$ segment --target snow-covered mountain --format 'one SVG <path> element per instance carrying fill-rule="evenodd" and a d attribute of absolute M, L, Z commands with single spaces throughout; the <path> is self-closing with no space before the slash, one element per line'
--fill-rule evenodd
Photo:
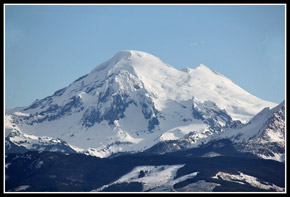
<path fill-rule="evenodd" d="M 190 144 L 194 146 L 204 143 L 221 133 L 228 131 L 227 127 L 238 127 L 246 123 L 265 107 L 274 108 L 277 104 L 259 99 L 244 90 L 227 78 L 203 65 L 199 65 L 196 69 L 188 68 L 179 70 L 163 62 L 158 58 L 150 54 L 140 51 L 126 50 L 118 53 L 109 60 L 98 66 L 89 73 L 81 77 L 68 86 L 41 100 L 37 100 L 27 107 L 6 111 L 5 122 L 5 134 L 7 141 L 28 149 L 39 146 L 31 144 L 44 144 L 48 141 L 59 144 L 59 150 L 64 150 L 64 147 L 76 151 L 100 157 L 106 157 L 119 152 L 136 152 L 145 150 L 160 142 L 191 138 Z"/>
<path fill-rule="evenodd" d="M 271 159 L 283 162 L 285 159 L 285 150 L 286 146 L 285 144 L 286 140 L 285 135 L 286 135 L 285 122 L 285 101 L 284 101 L 276 107 L 272 109 L 266 108 L 259 113 L 247 124 L 243 127 L 237 129 L 233 129 L 223 133 L 223 137 L 231 139 L 235 143 L 238 150 L 242 152 L 250 152 L 262 158 L 267 159 Z"/>

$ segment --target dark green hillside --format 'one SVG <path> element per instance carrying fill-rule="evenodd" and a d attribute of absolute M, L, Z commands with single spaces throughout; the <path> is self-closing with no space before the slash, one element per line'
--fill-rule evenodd
<path fill-rule="evenodd" d="M 263 191 L 246 184 L 244 185 L 211 178 L 218 172 L 226 172 L 235 174 L 239 171 L 252 176 L 256 177 L 262 181 L 272 183 L 280 187 L 285 187 L 284 183 L 285 177 L 284 164 L 276 161 L 251 158 L 243 158 L 224 156 L 208 158 L 204 157 L 188 157 L 169 154 L 159 155 L 142 155 L 138 154 L 127 155 L 111 158 L 102 159 L 77 153 L 68 154 L 53 152 L 28 152 L 21 154 L 7 154 L 5 159 L 7 167 L 5 170 L 6 177 L 5 187 L 6 191 L 14 191 L 18 186 L 30 185 L 24 192 L 88 192 L 102 186 L 113 182 L 129 172 L 136 166 L 149 165 L 165 165 L 186 164 L 178 170 L 175 178 L 194 172 L 199 172 L 197 176 L 193 178 L 177 184 L 173 187 L 179 188 L 200 180 L 218 183 L 222 186 L 215 187 L 214 191 Z M 138 191 L 142 190 L 142 184 L 131 182 L 133 183 L 113 185 L 103 191 Z"/>

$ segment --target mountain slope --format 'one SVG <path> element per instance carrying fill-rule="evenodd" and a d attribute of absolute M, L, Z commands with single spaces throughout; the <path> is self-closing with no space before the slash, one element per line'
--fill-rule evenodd
<path fill-rule="evenodd" d="M 276 104 L 262 100 L 250 94 L 222 75 L 202 65 L 194 69 L 189 68 L 178 70 L 162 62 L 159 58 L 144 52 L 128 50 L 119 52 L 109 60 L 98 66 L 89 73 L 81 77 L 68 86 L 41 100 L 37 100 L 27 107 L 19 110 L 6 111 L 6 130 L 7 136 L 11 130 L 11 125 L 16 125 L 19 132 L 33 136 L 46 137 L 64 140 L 72 150 L 102 157 L 106 157 L 119 152 L 136 152 L 146 150 L 161 141 L 175 140 L 190 136 L 192 144 L 197 145 L 206 142 L 210 136 L 223 131 L 226 126 L 231 125 L 235 121 L 247 122 L 264 107 L 274 107 Z"/>
<path fill-rule="evenodd" d="M 82 154 L 72 154 L 56 152 L 41 152 L 33 151 L 22 154 L 5 154 L 5 192 L 81 192 L 106 191 L 125 192 L 152 191 L 173 191 L 204 192 L 208 191 L 229 192 L 281 192 L 285 191 L 285 166 L 283 163 L 271 160 L 257 159 L 248 159 L 236 157 L 214 157 L 210 158 L 204 157 L 195 158 L 174 156 L 166 154 L 162 155 L 141 156 L 135 155 L 127 155 L 114 158 L 106 158 L 102 159 Z"/>

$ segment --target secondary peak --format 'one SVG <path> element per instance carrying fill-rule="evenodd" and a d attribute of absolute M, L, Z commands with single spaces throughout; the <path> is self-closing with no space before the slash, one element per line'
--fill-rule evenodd
<path fill-rule="evenodd" d="M 210 69 L 208 67 L 203 64 L 200 64 L 200 65 L 195 68 L 197 69 Z"/>

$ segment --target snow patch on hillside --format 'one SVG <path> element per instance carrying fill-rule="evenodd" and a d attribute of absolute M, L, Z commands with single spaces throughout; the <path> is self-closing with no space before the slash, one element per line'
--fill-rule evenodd
<path fill-rule="evenodd" d="M 116 181 L 108 185 L 106 185 L 102 187 L 95 190 L 93 191 L 101 191 L 110 186 L 114 184 L 123 183 L 137 182 L 142 183 L 143 187 L 143 191 L 157 192 L 164 191 L 173 191 L 173 185 L 180 182 L 184 181 L 190 178 L 192 178 L 196 176 L 198 172 L 191 173 L 187 175 L 180 177 L 176 179 L 175 178 L 177 170 L 184 166 L 185 165 L 163 165 L 159 166 L 139 166 L 134 168 L 133 170 Z"/>
<path fill-rule="evenodd" d="M 211 178 L 217 179 L 221 179 L 227 181 L 243 184 L 247 183 L 254 187 L 267 190 L 273 190 L 278 192 L 282 192 L 286 190 L 285 189 L 270 183 L 266 182 L 262 182 L 255 177 L 245 174 L 241 172 L 240 171 L 238 175 L 224 172 L 219 172 L 214 176 Z"/>

